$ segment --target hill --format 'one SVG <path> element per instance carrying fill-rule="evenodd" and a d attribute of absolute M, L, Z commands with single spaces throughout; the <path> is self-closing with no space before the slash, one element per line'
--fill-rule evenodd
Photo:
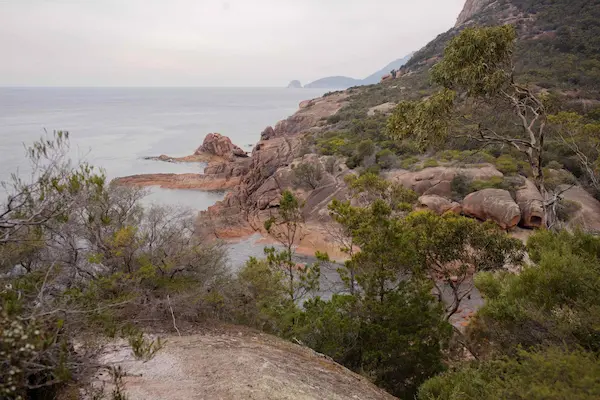
<path fill-rule="evenodd" d="M 404 57 L 396 60 L 390 63 L 383 68 L 363 79 L 358 79 L 342 76 L 333 76 L 319 79 L 304 86 L 306 88 L 318 88 L 341 89 L 345 89 L 350 87 L 368 85 L 379 83 L 382 77 L 391 72 L 389 71 L 399 69 L 408 62 L 414 53 L 412 53 Z"/>
<path fill-rule="evenodd" d="M 396 60 L 390 63 L 380 70 L 372 74 L 366 78 L 362 80 L 362 85 L 367 85 L 376 84 L 380 82 L 382 76 L 388 74 L 392 70 L 398 70 L 408 62 L 414 54 L 414 52 L 402 58 Z"/>
<path fill-rule="evenodd" d="M 363 84 L 361 80 L 343 76 L 333 76 L 320 79 L 305 85 L 304 88 L 325 88 L 342 89 L 355 86 L 359 86 Z"/>

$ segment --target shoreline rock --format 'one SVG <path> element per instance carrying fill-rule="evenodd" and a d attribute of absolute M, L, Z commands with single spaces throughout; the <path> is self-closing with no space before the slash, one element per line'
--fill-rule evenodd
<path fill-rule="evenodd" d="M 168 162 L 203 162 L 208 164 L 205 169 L 203 174 L 188 173 L 184 174 L 164 173 L 134 175 L 116 178 L 112 181 L 118 185 L 143 186 L 158 186 L 162 188 L 177 189 L 187 189 L 209 191 L 223 191 L 231 189 L 241 183 L 241 177 L 247 173 L 250 160 L 247 153 L 232 143 L 228 137 L 215 133 L 210 133 L 205 138 L 202 145 L 191 155 L 177 158 L 164 155 L 157 157 L 146 157 L 146 159 Z"/>
<path fill-rule="evenodd" d="M 158 186 L 162 188 L 173 189 L 181 189 L 211 191 L 224 191 L 232 188 L 240 183 L 240 177 L 233 177 L 227 178 L 216 176 L 190 173 L 186 174 L 159 173 L 155 174 L 144 174 L 122 177 L 114 179 L 113 182 L 118 185 L 146 187 L 151 186 Z"/>
<path fill-rule="evenodd" d="M 238 146 L 232 143 L 229 137 L 216 133 L 208 133 L 205 137 L 202 145 L 195 151 L 194 156 L 200 156 L 207 154 L 216 156 L 226 160 L 234 161 L 236 157 L 247 158 L 248 154 Z"/>

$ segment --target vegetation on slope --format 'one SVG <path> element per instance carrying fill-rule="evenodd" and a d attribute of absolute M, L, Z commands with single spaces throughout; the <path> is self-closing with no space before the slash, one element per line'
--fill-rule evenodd
<path fill-rule="evenodd" d="M 526 245 L 532 262 L 522 266 L 523 245 L 494 226 L 458 216 L 412 211 L 417 194 L 377 177 L 379 168 L 420 168 L 444 163 L 493 162 L 508 175 L 541 176 L 550 193 L 562 182 L 550 182 L 563 165 L 582 183 L 598 189 L 599 114 L 592 100 L 597 100 L 597 1 L 513 1 L 505 16 L 492 7 L 474 18 L 476 23 L 490 24 L 518 15 L 516 50 L 513 54 L 511 28 L 467 29 L 453 41 L 454 31 L 441 36 L 411 60 L 411 72 L 401 79 L 351 91 L 350 103 L 326 123 L 330 126 L 311 143 L 322 153 L 342 155 L 363 173 L 347 180 L 358 202 L 333 202 L 329 209 L 339 231 L 340 246 L 349 256 L 344 266 L 333 265 L 325 254 L 318 254 L 315 265 L 297 265 L 293 254 L 303 230 L 302 203 L 288 190 L 264 227 L 284 249 L 266 248 L 265 260 L 251 259 L 237 275 L 226 271 L 222 246 L 200 242 L 187 215 L 176 210 L 141 207 L 141 191 L 112 187 L 91 165 L 72 165 L 66 158 L 67 134 L 43 139 L 27 151 L 35 171 L 32 182 L 15 180 L 0 211 L 0 303 L 2 374 L 0 393 L 4 399 L 54 398 L 58 393 L 78 396 L 72 385 L 80 384 L 91 371 L 88 352 L 98 350 L 91 336 L 126 337 L 137 357 L 148 358 L 161 349 L 161 341 L 144 335 L 157 328 L 181 331 L 215 319 L 244 324 L 303 343 L 366 376 L 399 397 L 424 399 L 537 398 L 596 398 L 600 394 L 598 365 L 600 239 L 585 233 L 537 231 Z M 483 150 L 467 138 L 454 134 L 483 127 L 523 144 L 523 136 L 511 124 L 515 108 L 499 106 L 498 97 L 508 90 L 533 108 L 549 124 L 534 163 L 520 151 L 495 142 Z M 473 280 L 487 301 L 464 333 L 448 323 L 469 297 Z M 323 271 L 338 275 L 345 287 L 328 300 L 317 297 Z M 462 195 L 481 187 L 501 187 L 509 182 L 466 182 L 452 181 L 453 190 Z M 369 108 L 388 102 L 399 104 L 391 120 L 382 114 L 367 115 Z M 302 166 L 302 184 L 314 189 L 320 172 Z M 448 42 L 446 57 L 433 69 L 438 86 L 430 86 L 428 72 Z M 475 117 L 476 124 L 455 123 L 452 113 Z M 507 263 L 522 269 L 518 275 L 504 269 Z M 508 71 L 512 62 L 517 66 L 514 78 Z M 83 350 L 75 351 L 75 341 L 83 341 Z M 112 399 L 124 399 L 117 387 Z M 466 88 L 464 97 L 450 92 Z M 465 46 L 480 50 L 464 53 Z M 112 371 L 116 383 L 121 372 Z"/>

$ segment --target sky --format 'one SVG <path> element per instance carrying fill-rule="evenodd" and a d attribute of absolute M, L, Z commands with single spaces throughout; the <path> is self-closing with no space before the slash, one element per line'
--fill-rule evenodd
<path fill-rule="evenodd" d="M 0 86 L 284 86 L 293 79 L 306 83 L 330 75 L 341 75 L 364 78 L 394 60 L 421 48 L 436 36 L 453 26 L 466 0 L 69 0 L 0 0 Z"/>

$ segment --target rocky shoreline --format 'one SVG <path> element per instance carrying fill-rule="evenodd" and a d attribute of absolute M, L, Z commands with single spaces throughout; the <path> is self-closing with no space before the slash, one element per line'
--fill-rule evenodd
<path fill-rule="evenodd" d="M 279 206 L 279 199 L 283 190 L 291 190 L 305 205 L 303 211 L 306 224 L 304 235 L 298 246 L 299 254 L 311 255 L 317 250 L 327 252 L 336 260 L 343 260 L 346 256 L 339 251 L 340 245 L 336 242 L 335 225 L 331 223 L 327 207 L 333 199 L 349 200 L 351 197 L 344 177 L 355 172 L 348 169 L 343 158 L 311 154 L 304 145 L 305 136 L 317 134 L 327 126 L 326 119 L 335 114 L 346 104 L 349 93 L 344 91 L 300 103 L 300 108 L 295 114 L 271 127 L 265 129 L 250 155 L 232 143 L 230 139 L 219 134 L 208 134 L 202 145 L 190 156 L 177 158 L 161 155 L 157 160 L 169 162 L 207 162 L 204 174 L 154 174 L 129 176 L 116 179 L 117 184 L 139 186 L 157 186 L 173 189 L 191 189 L 207 191 L 227 191 L 226 197 L 198 215 L 197 222 L 198 231 L 206 239 L 220 239 L 228 241 L 245 238 L 258 233 L 267 239 L 263 224 Z M 415 191 L 419 196 L 419 209 L 427 209 L 440 214 L 450 211 L 484 221 L 491 220 L 504 229 L 514 231 L 515 236 L 529 236 L 514 230 L 517 226 L 530 229 L 542 227 L 545 223 L 541 195 L 533 183 L 524 178 L 514 193 L 501 189 L 483 189 L 470 194 L 460 201 L 452 200 L 452 181 L 458 175 L 481 181 L 505 177 L 493 164 L 477 164 L 458 167 L 448 165 L 428 168 L 418 171 L 395 169 L 384 172 L 383 177 Z M 584 222 L 590 228 L 600 231 L 600 203 L 582 189 L 577 187 L 565 192 L 565 198 L 584 204 L 574 221 Z M 294 169 L 305 163 L 317 166 L 323 172 L 317 186 L 308 188 L 297 184 Z"/>

